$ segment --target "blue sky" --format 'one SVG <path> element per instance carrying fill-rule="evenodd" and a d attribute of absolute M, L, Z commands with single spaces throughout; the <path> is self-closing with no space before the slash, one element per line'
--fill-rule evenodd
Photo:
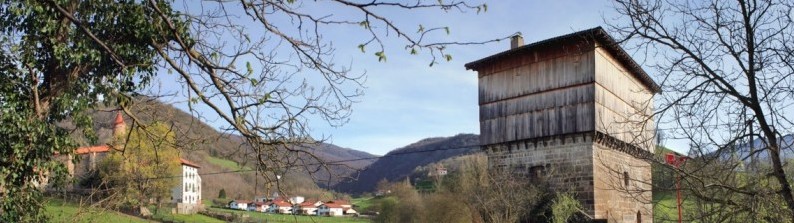
<path fill-rule="evenodd" d="M 425 55 L 410 55 L 398 44 L 386 48 L 387 62 L 379 62 L 372 52 L 361 53 L 357 47 L 360 42 L 350 41 L 351 37 L 345 28 L 324 33 L 325 38 L 332 41 L 337 49 L 335 59 L 340 63 L 352 64 L 352 72 L 367 73 L 367 79 L 363 95 L 353 107 L 353 112 L 348 123 L 340 127 L 332 127 L 321 121 L 309 123 L 315 136 L 330 136 L 330 143 L 379 155 L 428 137 L 452 136 L 461 133 L 479 134 L 477 95 L 477 77 L 475 72 L 466 70 L 463 64 L 509 49 L 509 41 L 470 46 L 454 46 L 448 51 L 454 59 L 449 62 L 442 62 L 429 68 L 430 59 Z M 465 13 L 444 13 L 437 10 L 399 11 L 384 11 L 403 27 L 418 27 L 419 23 L 427 27 L 440 26 L 450 26 L 450 35 L 441 37 L 440 41 L 478 41 L 507 36 L 520 31 L 527 43 L 598 26 L 605 26 L 604 20 L 615 17 L 609 1 L 532 1 L 520 0 L 488 2 L 488 12 L 478 14 L 473 11 Z M 185 109 L 184 104 L 177 104 L 179 108 Z M 211 117 L 205 121 L 215 123 Z M 339 10 L 332 7 L 325 10 Z M 169 82 L 167 77 L 162 82 Z"/>
<path fill-rule="evenodd" d="M 386 63 L 379 63 L 371 54 L 361 54 L 352 44 L 349 50 L 340 49 L 340 56 L 349 56 L 355 62 L 355 67 L 366 70 L 368 75 L 366 94 L 355 107 L 349 124 L 339 128 L 316 128 L 320 132 L 333 135 L 331 142 L 337 145 L 381 155 L 393 149 L 398 148 L 427 137 L 450 136 L 460 133 L 470 133 L 479 134 L 479 122 L 477 98 L 477 77 L 475 72 L 466 70 L 463 64 L 509 49 L 509 41 L 503 41 L 479 46 L 458 46 L 451 49 L 453 60 L 429 67 L 427 58 L 419 56 L 399 55 L 403 51 L 395 50 Z M 401 22 L 420 23 L 427 21 L 448 26 L 451 30 L 450 39 L 465 41 L 490 39 L 521 32 L 528 43 L 575 31 L 603 25 L 602 14 L 609 12 L 612 3 L 597 1 L 499 1 L 488 3 L 488 13 L 447 14 L 434 12 L 404 17 Z"/>

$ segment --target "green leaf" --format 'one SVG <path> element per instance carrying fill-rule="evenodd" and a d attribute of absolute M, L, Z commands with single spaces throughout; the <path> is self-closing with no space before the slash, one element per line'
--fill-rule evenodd
<path fill-rule="evenodd" d="M 449 27 L 444 27 L 445 30 L 447 35 L 451 34 L 450 33 L 450 31 Z"/>
<path fill-rule="evenodd" d="M 449 61 L 453 60 L 452 59 L 452 56 L 449 54 L 445 54 L 447 55 L 444 55 L 446 60 Z"/>
<path fill-rule="evenodd" d="M 420 23 L 419 28 L 417 32 L 418 33 L 422 33 L 424 30 L 424 28 Z"/>
<path fill-rule="evenodd" d="M 253 86 L 257 86 L 258 84 L 258 80 L 257 80 L 253 78 L 248 79 L 250 80 Z"/>
<path fill-rule="evenodd" d="M 411 48 L 410 54 L 415 55 L 417 54 L 417 50 L 415 48 Z"/>
<path fill-rule="evenodd" d="M 358 24 L 361 26 L 367 29 L 371 28 L 369 26 L 369 22 L 365 20 L 366 21 L 362 21 Z"/>
<path fill-rule="evenodd" d="M 382 51 L 378 52 L 377 52 L 374 54 L 378 57 L 378 61 L 381 62 L 386 61 L 386 57 L 384 52 Z"/>
<path fill-rule="evenodd" d="M 247 71 L 247 75 L 251 75 L 253 73 L 253 69 L 251 64 L 250 62 L 246 62 Z"/>
<path fill-rule="evenodd" d="M 358 47 L 362 53 L 365 53 L 365 45 L 363 44 L 359 44 Z"/>

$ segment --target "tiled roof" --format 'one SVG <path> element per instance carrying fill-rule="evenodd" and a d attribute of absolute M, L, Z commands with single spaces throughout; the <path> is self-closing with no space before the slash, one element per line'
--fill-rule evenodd
<path fill-rule="evenodd" d="M 117 114 L 115 118 L 114 125 L 116 125 L 123 124 L 124 122 L 123 115 L 122 117 L 122 112 L 120 111 L 118 112 L 117 113 Z"/>
<path fill-rule="evenodd" d="M 75 154 L 82 155 L 82 154 L 95 153 L 102 153 L 110 151 L 110 146 L 106 145 L 101 145 L 99 146 L 93 146 L 85 147 L 81 147 L 75 150 Z"/>
<path fill-rule="evenodd" d="M 183 165 L 191 166 L 196 168 L 200 168 L 201 167 L 196 164 L 185 159 L 181 158 L 180 159 L 180 163 Z"/>
<path fill-rule="evenodd" d="M 286 207 L 293 206 L 289 203 L 284 201 L 275 201 L 271 203 L 273 204 L 271 205 L 275 205 L 281 207 Z"/>

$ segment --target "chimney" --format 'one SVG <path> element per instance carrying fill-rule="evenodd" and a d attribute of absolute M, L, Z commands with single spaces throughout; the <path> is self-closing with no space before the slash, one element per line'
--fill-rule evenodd
<path fill-rule="evenodd" d="M 520 47 L 524 45 L 524 43 L 522 35 L 520 32 L 517 32 L 516 34 L 511 37 L 511 48 L 509 49 L 514 49 Z"/>

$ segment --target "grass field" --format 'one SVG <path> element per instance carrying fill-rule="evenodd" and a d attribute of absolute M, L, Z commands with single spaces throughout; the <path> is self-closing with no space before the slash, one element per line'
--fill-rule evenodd
<path fill-rule="evenodd" d="M 356 210 L 361 211 L 365 211 L 377 201 L 377 198 L 371 197 L 361 197 L 359 198 L 354 198 L 351 200 L 351 204 L 356 206 L 358 208 L 355 208 Z"/>
<path fill-rule="evenodd" d="M 113 211 L 87 207 L 81 207 L 77 204 L 66 202 L 56 199 L 47 199 L 45 206 L 46 215 L 50 218 L 50 222 L 67 222 L 71 223 L 94 222 L 130 223 L 149 222 L 153 222 L 147 220 L 128 215 Z"/>
<path fill-rule="evenodd" d="M 370 220 L 365 218 L 343 217 L 323 217 L 313 216 L 291 215 L 274 214 L 257 212 L 236 210 L 225 209 L 215 208 L 208 208 L 213 211 L 232 213 L 237 214 L 244 214 L 248 215 L 252 219 L 258 221 L 262 221 L 270 223 L 321 223 L 365 223 L 371 222 Z"/>
<path fill-rule="evenodd" d="M 229 170 L 247 170 L 251 168 L 246 167 L 242 167 L 237 163 L 233 161 L 216 157 L 210 156 L 206 156 L 207 161 L 214 165 L 219 166 L 225 168 Z"/>

